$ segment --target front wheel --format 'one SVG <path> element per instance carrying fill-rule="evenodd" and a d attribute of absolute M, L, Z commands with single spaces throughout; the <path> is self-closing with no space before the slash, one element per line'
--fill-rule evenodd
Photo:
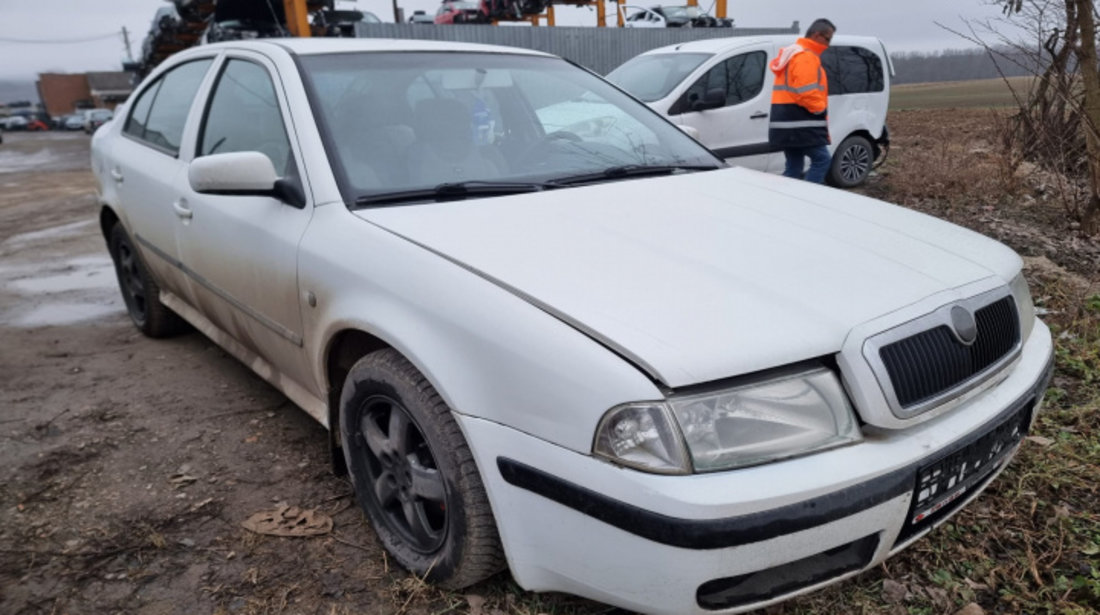
<path fill-rule="evenodd" d="M 385 549 L 408 571 L 448 589 L 460 589 L 487 578 L 504 567 L 503 554 L 494 519 L 474 458 L 449 408 L 419 371 L 397 352 L 387 349 L 367 355 L 353 366 L 343 386 L 340 407 L 340 435 L 345 459 L 358 501 L 368 517 Z"/>
<path fill-rule="evenodd" d="M 867 179 L 873 164 L 875 155 L 873 147 L 870 141 L 864 137 L 857 135 L 851 135 L 843 141 L 834 153 L 828 177 L 830 184 L 843 188 L 850 188 L 860 185 Z"/>

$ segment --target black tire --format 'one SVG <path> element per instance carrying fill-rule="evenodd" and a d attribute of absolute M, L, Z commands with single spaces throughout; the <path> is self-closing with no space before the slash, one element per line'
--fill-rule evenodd
<path fill-rule="evenodd" d="M 866 181 L 874 162 L 875 156 L 874 148 L 869 140 L 859 135 L 852 135 L 845 139 L 834 153 L 828 177 L 830 185 L 842 188 L 849 188 L 857 186 Z"/>
<path fill-rule="evenodd" d="M 121 293 L 132 321 L 141 332 L 150 338 L 162 338 L 174 335 L 183 330 L 186 325 L 180 317 L 159 301 L 159 287 L 148 271 L 122 225 L 116 222 L 109 235 L 109 250 L 114 263 Z"/>
<path fill-rule="evenodd" d="M 348 470 L 359 504 L 367 515 L 385 549 L 408 571 L 447 589 L 461 589 L 482 580 L 503 569 L 505 562 L 494 518 L 474 458 L 448 406 L 418 370 L 396 351 L 388 348 L 363 357 L 352 368 L 344 384 L 340 404 L 340 437 Z"/>

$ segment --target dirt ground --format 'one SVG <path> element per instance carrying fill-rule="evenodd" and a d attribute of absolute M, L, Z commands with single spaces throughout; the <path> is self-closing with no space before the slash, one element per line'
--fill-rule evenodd
<path fill-rule="evenodd" d="M 224 612 L 365 613 L 416 612 L 419 586 L 389 566 L 344 482 L 331 474 L 324 430 L 281 395 L 195 331 L 167 341 L 146 340 L 129 322 L 97 222 L 93 179 L 88 167 L 88 137 L 80 133 L 7 133 L 0 150 L 0 445 L 0 613 L 201 613 Z M 243 519 L 281 503 L 318 510 L 334 518 L 334 531 L 320 538 L 282 538 L 254 534 L 241 528 Z"/>
<path fill-rule="evenodd" d="M 597 603 L 560 595 L 537 596 L 521 591 L 505 573 L 461 594 L 441 592 L 410 577 L 387 560 L 351 496 L 349 484 L 331 474 L 324 430 L 293 404 L 197 332 L 158 342 L 139 335 L 126 315 L 97 221 L 93 179 L 88 168 L 88 137 L 80 133 L 6 133 L 0 149 L 0 554 L 0 613 L 318 613 L 471 613 L 475 615 L 619 612 Z M 245 518 L 281 504 L 315 510 L 334 519 L 332 531 L 308 538 L 259 535 L 241 527 Z M 1036 231 L 1002 222 L 1009 217 L 983 206 L 972 212 L 933 212 L 977 226 L 985 225 L 1016 247 L 1057 262 L 1072 234 L 1046 232 L 1039 243 L 1030 239 Z M 824 595 L 835 605 L 840 596 L 887 589 L 880 572 L 844 584 Z M 1087 246 L 1066 259 L 1073 270 L 1098 270 L 1100 243 L 1072 239 Z M 890 195 L 885 183 L 901 177 L 897 157 L 869 189 L 870 194 Z M 772 612 L 801 612 L 815 604 L 795 602 Z M 927 116 L 910 115 L 915 131 Z M 903 194 L 919 206 L 921 195 Z"/>

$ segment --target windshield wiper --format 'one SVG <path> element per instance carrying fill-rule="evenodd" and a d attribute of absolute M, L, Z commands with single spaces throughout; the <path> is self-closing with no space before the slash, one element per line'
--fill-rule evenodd
<path fill-rule="evenodd" d="M 706 165 L 644 165 L 632 164 L 606 168 L 602 171 L 573 175 L 551 180 L 547 183 L 559 185 L 567 185 L 587 183 L 611 179 L 667 175 L 683 172 L 715 170 L 721 167 Z"/>
<path fill-rule="evenodd" d="M 498 196 L 534 192 L 561 187 L 553 183 L 515 182 L 472 180 L 470 181 L 439 184 L 434 187 L 363 195 L 354 200 L 356 206 L 386 205 L 424 201 L 447 201 L 489 196 Z"/>

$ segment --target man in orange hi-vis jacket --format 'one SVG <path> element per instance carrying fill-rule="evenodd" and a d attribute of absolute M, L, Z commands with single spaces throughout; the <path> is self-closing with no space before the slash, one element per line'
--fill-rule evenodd
<path fill-rule="evenodd" d="M 827 145 L 830 141 L 827 122 L 827 107 L 828 87 L 826 74 L 821 64 L 820 55 L 829 45 L 836 28 L 828 19 L 817 19 L 809 27 L 805 36 L 792 45 L 782 48 L 777 57 L 770 62 L 769 67 L 775 74 L 775 83 L 772 96 L 769 130 L 769 141 L 772 146 L 783 150 L 786 158 L 785 176 L 823 183 L 831 161 Z M 805 160 L 808 156 L 811 162 L 809 170 L 804 172 Z"/>

